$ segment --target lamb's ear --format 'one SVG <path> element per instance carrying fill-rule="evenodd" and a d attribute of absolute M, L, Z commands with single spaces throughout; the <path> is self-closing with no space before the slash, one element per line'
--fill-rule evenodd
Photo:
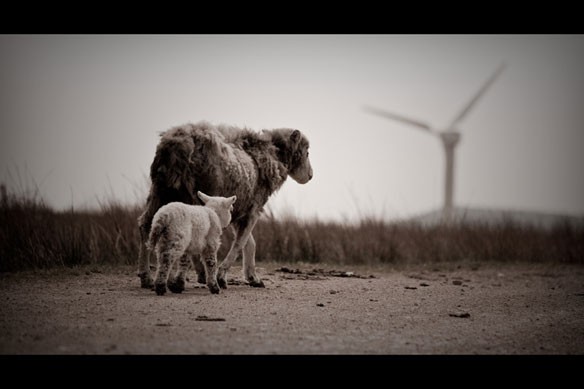
<path fill-rule="evenodd" d="M 301 138 L 301 134 L 299 130 L 295 130 L 291 133 L 290 138 L 291 142 L 293 146 L 295 146 L 300 142 Z"/>
<path fill-rule="evenodd" d="M 198 197 L 202 200 L 205 205 L 209 200 L 210 199 L 209 196 L 199 191 L 197 191 L 197 193 Z"/>

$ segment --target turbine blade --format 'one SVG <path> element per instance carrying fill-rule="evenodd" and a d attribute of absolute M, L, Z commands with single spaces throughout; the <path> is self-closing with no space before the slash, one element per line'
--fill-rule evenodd
<path fill-rule="evenodd" d="M 448 128 L 450 129 L 456 126 L 468 113 L 471 109 L 482 96 L 486 91 L 494 82 L 506 67 L 506 63 L 502 63 L 476 94 L 469 102 L 459 114 L 452 122 Z"/>
<path fill-rule="evenodd" d="M 430 126 L 418 120 L 412 119 L 399 115 L 383 110 L 367 106 L 365 106 L 364 109 L 369 112 L 382 117 L 403 122 L 405 123 L 419 128 L 430 132 L 434 132 Z"/>

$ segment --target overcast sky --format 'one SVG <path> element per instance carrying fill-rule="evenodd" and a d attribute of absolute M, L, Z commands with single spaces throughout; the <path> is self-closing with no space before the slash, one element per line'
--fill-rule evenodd
<path fill-rule="evenodd" d="M 463 136 L 456 152 L 455 205 L 584 215 L 584 36 L 506 35 L 380 35 L 70 36 L 26 36 L 0 35 L 0 180 L 10 187 L 17 187 L 16 172 L 33 177 L 46 201 L 58 208 L 91 207 L 112 196 L 126 203 L 146 198 L 146 179 L 158 139 L 158 132 L 180 124 L 204 120 L 259 129 L 283 127 L 298 128 L 310 139 L 314 180 L 303 186 L 289 179 L 269 203 L 276 213 L 288 212 L 299 216 L 341 220 L 361 214 L 372 214 L 389 218 L 404 217 L 439 208 L 443 203 L 444 152 L 438 139 L 407 125 L 372 115 L 361 109 L 367 104 L 419 119 L 443 130 L 502 62 L 508 67 L 459 126 Z"/>

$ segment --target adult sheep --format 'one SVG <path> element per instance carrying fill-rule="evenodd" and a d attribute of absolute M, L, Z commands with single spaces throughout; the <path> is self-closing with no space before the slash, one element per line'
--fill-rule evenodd
<path fill-rule="evenodd" d="M 150 171 L 151 185 L 145 210 L 138 220 L 141 238 L 139 275 L 142 288 L 153 288 L 153 280 L 150 273 L 149 258 L 150 253 L 145 250 L 154 215 L 161 206 L 174 201 L 190 204 L 202 204 L 196 193 L 200 191 L 213 196 L 237 196 L 230 225 L 235 235 L 230 250 L 219 267 L 217 280 L 220 288 L 226 288 L 226 272 L 239 256 L 243 255 L 243 275 L 252 287 L 265 287 L 262 281 L 257 275 L 255 269 L 255 242 L 252 231 L 269 197 L 282 186 L 289 175 L 300 184 L 306 183 L 314 176 L 308 154 L 309 142 L 299 130 L 291 129 L 264 130 L 260 133 L 231 126 L 215 126 L 205 122 L 174 127 L 162 133 Z M 204 270 L 198 258 L 192 258 L 199 280 L 205 280 Z"/>

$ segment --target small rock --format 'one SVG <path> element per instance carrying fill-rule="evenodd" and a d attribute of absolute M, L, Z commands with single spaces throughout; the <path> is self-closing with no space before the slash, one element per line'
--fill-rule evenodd
<path fill-rule="evenodd" d="M 316 306 L 323 307 L 324 307 L 324 304 L 322 303 L 317 303 Z"/>
<path fill-rule="evenodd" d="M 105 349 L 106 353 L 107 352 L 113 351 L 117 349 L 117 345 L 113 344 L 108 346 Z"/>
<path fill-rule="evenodd" d="M 427 283 L 421 282 L 423 283 L 419 283 L 421 284 L 419 285 L 424 287 L 431 286 Z"/>
<path fill-rule="evenodd" d="M 173 325 L 170 323 L 156 323 L 155 326 L 168 327 Z"/>
<path fill-rule="evenodd" d="M 376 299 L 369 299 L 369 301 L 374 302 L 378 302 L 378 300 Z"/>
<path fill-rule="evenodd" d="M 87 295 L 90 295 L 92 293 L 90 292 L 86 292 Z"/>
<path fill-rule="evenodd" d="M 470 316 L 471 315 L 467 312 L 458 312 L 456 313 L 449 313 L 449 316 L 453 317 L 462 318 L 469 318 Z"/>
<path fill-rule="evenodd" d="M 224 318 L 215 318 L 209 317 L 205 315 L 200 315 L 195 318 L 196 321 L 226 321 L 226 319 Z"/>
<path fill-rule="evenodd" d="M 415 290 L 417 289 L 417 287 L 405 286 L 404 288 L 406 289 Z"/>
<path fill-rule="evenodd" d="M 331 294 L 335 294 L 338 292 L 334 290 L 330 290 L 329 293 Z"/>
<path fill-rule="evenodd" d="M 460 280 L 453 280 L 452 283 L 454 285 L 462 285 L 463 282 Z"/>
<path fill-rule="evenodd" d="M 106 321 L 110 321 L 110 322 L 115 320 L 113 319 L 115 318 L 107 318 Z"/>

